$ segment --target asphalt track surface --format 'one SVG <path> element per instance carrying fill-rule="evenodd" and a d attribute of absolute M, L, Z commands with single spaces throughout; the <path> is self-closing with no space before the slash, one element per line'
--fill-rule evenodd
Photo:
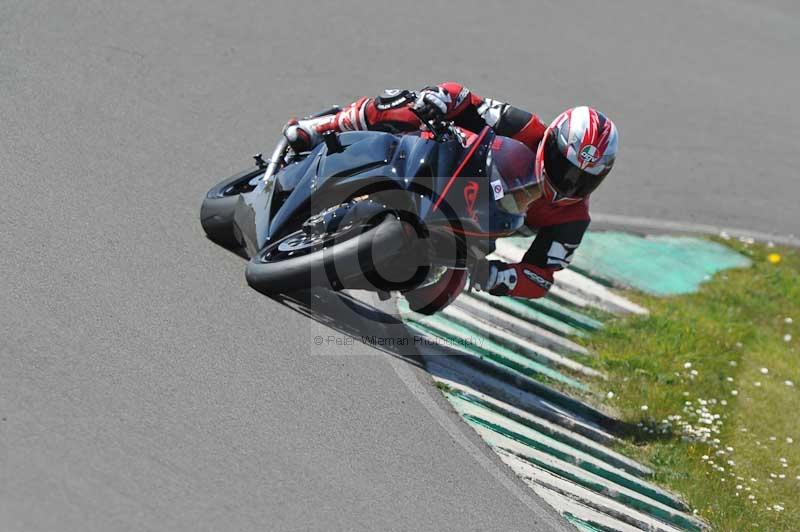
<path fill-rule="evenodd" d="M 206 241 L 198 222 L 199 199 L 214 182 L 245 166 L 252 152 L 269 149 L 283 120 L 389 87 L 416 87 L 448 79 L 460 80 L 481 94 L 511 101 L 548 119 L 569 105 L 592 103 L 614 118 L 621 129 L 621 157 L 614 175 L 593 200 L 596 211 L 748 228 L 766 232 L 799 233 L 797 160 L 800 116 L 794 105 L 800 82 L 796 65 L 800 35 L 797 3 L 787 1 L 555 3 L 511 2 L 341 2 L 171 1 L 4 1 L 0 5 L 0 173 L 4 190 L 0 219 L 0 530 L 558 530 L 563 525 L 478 442 L 439 399 L 415 363 L 362 345 L 313 348 L 313 334 L 332 330 L 288 306 L 247 289 L 241 260 Z"/>

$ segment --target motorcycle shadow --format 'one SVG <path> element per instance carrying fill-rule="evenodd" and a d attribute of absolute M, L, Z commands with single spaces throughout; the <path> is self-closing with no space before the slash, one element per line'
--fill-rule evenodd
<path fill-rule="evenodd" d="M 346 290 L 337 292 L 325 289 L 312 289 L 289 295 L 267 296 L 318 323 L 342 340 L 335 343 L 338 347 L 332 351 L 329 345 L 318 347 L 321 355 L 334 355 L 349 354 L 346 346 L 353 346 L 353 354 L 364 354 L 363 346 L 393 356 L 425 372 L 444 389 L 473 389 L 557 424 L 582 432 L 581 426 L 595 427 L 617 436 L 641 440 L 643 434 L 636 427 L 571 396 L 515 372 L 506 370 L 480 357 L 468 354 L 457 347 L 431 342 L 429 337 L 411 329 L 404 323 L 395 298 L 382 301 L 372 292 Z M 585 437 L 596 437 L 595 429 L 587 429 Z"/>
<path fill-rule="evenodd" d="M 397 308 L 397 302 L 395 297 L 382 301 L 374 292 L 356 290 L 334 291 L 322 288 L 314 288 L 290 294 L 266 295 L 273 300 L 326 327 L 337 340 L 336 346 L 364 346 L 396 357 L 424 370 L 424 363 L 415 340 L 415 335 L 404 323 Z"/>

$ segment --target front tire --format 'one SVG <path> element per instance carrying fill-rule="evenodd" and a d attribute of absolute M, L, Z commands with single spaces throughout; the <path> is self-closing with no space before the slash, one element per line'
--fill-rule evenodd
<path fill-rule="evenodd" d="M 250 181 L 264 174 L 265 170 L 259 167 L 253 167 L 221 182 L 210 189 L 203 201 L 201 208 L 201 224 L 208 238 L 218 244 L 228 249 L 235 250 L 243 247 L 234 231 L 233 220 L 234 211 L 240 195 L 252 191 L 255 187 Z"/>

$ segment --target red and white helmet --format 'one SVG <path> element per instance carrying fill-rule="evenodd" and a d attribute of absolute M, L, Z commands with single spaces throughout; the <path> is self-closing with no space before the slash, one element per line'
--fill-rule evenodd
<path fill-rule="evenodd" d="M 536 161 L 534 168 L 535 176 L 542 184 L 543 193 L 551 202 L 567 204 L 581 201 L 597 188 L 612 168 L 617 153 L 618 137 L 617 129 L 613 122 L 600 112 L 590 107 L 578 106 L 567 110 L 557 117 L 547 128 L 537 150 Z"/>

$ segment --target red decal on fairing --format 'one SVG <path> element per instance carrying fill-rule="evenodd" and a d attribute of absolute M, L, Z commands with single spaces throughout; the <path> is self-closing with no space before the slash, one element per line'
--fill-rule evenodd
<path fill-rule="evenodd" d="M 477 137 L 474 137 L 470 150 L 457 168 L 444 188 L 443 192 L 437 199 L 432 208 L 432 212 L 436 211 L 452 186 L 456 178 L 471 159 L 481 142 L 488 132 L 490 128 L 486 126 Z"/>
<path fill-rule="evenodd" d="M 463 192 L 466 204 L 466 209 L 468 214 L 472 220 L 477 221 L 477 214 L 475 210 L 475 203 L 477 199 L 480 185 L 474 181 L 469 181 L 465 187 Z"/>

